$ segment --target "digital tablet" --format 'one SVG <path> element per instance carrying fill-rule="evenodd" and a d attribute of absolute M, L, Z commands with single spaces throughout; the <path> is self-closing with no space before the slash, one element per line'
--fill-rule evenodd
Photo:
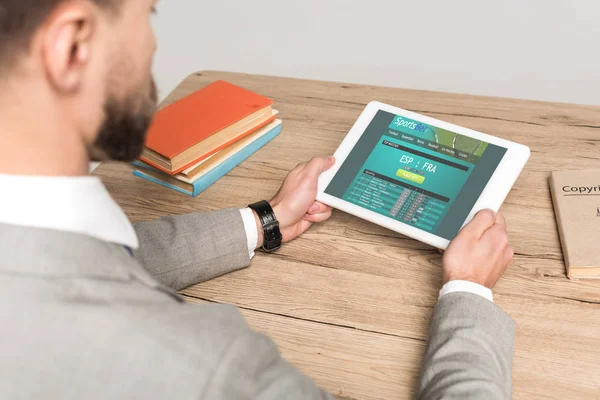
<path fill-rule="evenodd" d="M 336 163 L 331 169 L 322 174 L 319 180 L 318 201 L 444 250 L 458 232 L 480 209 L 498 210 L 527 162 L 531 151 L 526 146 L 378 102 L 370 102 L 335 153 Z"/>

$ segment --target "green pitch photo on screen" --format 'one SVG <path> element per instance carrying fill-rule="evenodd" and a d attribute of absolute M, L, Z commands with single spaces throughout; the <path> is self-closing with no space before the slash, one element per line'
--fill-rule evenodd
<path fill-rule="evenodd" d="M 504 148 L 475 139 L 380 110 L 324 192 L 351 203 L 450 240 L 457 234 L 506 152 Z"/>

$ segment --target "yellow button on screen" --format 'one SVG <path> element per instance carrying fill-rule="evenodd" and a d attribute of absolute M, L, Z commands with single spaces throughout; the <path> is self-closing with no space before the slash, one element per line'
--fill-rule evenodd
<path fill-rule="evenodd" d="M 418 184 L 422 184 L 424 182 L 425 178 L 424 176 L 420 175 L 407 171 L 403 169 L 399 169 L 396 174 L 396 176 L 400 177 Z"/>

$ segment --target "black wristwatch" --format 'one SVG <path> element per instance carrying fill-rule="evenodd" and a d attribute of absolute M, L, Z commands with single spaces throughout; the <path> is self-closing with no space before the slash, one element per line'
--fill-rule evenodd
<path fill-rule="evenodd" d="M 282 236 L 276 216 L 270 204 L 266 201 L 261 201 L 257 203 L 249 205 L 248 207 L 256 212 L 262 225 L 264 241 L 262 249 L 267 252 L 273 252 L 282 247 Z"/>

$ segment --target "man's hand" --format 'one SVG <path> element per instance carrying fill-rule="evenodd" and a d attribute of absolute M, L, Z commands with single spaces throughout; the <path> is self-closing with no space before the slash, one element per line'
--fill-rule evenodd
<path fill-rule="evenodd" d="M 319 176 L 334 165 L 335 160 L 332 156 L 322 158 L 315 158 L 308 162 L 300 164 L 288 175 L 279 191 L 270 203 L 280 224 L 280 229 L 283 236 L 283 242 L 291 241 L 306 231 L 313 223 L 322 222 L 330 218 L 332 213 L 332 209 L 316 200 Z M 258 247 L 262 246 L 263 241 L 262 234 L 262 228 L 256 215 L 259 236 Z"/>
<path fill-rule="evenodd" d="M 481 210 L 471 222 L 464 227 L 450 244 L 443 257 L 444 284 L 453 280 L 463 280 L 475 282 L 491 289 L 505 271 L 514 254 L 512 249 L 508 244 L 508 237 L 505 220 L 501 215 L 489 210 Z"/>

